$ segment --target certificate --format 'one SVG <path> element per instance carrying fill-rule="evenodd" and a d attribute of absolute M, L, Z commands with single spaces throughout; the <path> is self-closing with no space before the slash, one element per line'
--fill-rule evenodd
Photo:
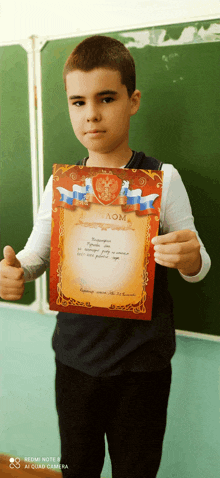
<path fill-rule="evenodd" d="M 158 233 L 163 175 L 162 171 L 90 167 L 82 166 L 54 164 L 53 169 L 53 195 L 50 270 L 50 309 L 72 313 L 146 320 L 151 320 L 155 266 L 153 247 L 150 240 Z"/>

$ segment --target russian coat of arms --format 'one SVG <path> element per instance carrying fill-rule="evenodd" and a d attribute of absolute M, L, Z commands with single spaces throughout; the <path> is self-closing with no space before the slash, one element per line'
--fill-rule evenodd
<path fill-rule="evenodd" d="M 93 177 L 92 182 L 94 193 L 97 199 L 101 204 L 106 205 L 112 204 L 116 199 L 120 192 L 122 184 L 122 180 L 116 176 L 115 175 L 107 174 L 98 174 L 97 176 Z"/>

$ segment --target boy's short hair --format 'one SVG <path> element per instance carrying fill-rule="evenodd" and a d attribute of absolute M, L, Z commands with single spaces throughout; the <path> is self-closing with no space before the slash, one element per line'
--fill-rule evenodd
<path fill-rule="evenodd" d="M 122 84 L 126 86 L 128 92 L 128 96 L 131 97 L 132 93 L 135 91 L 136 87 L 135 62 L 128 49 L 119 41 L 111 37 L 95 35 L 87 38 L 77 45 L 68 58 L 64 66 L 63 75 L 64 82 L 66 90 L 66 78 L 67 74 L 75 70 L 90 71 L 96 68 L 109 68 L 120 72 Z"/>

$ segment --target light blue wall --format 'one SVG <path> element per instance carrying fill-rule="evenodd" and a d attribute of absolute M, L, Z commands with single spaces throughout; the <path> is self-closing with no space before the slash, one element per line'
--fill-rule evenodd
<path fill-rule="evenodd" d="M 172 361 L 173 369 L 173 380 L 169 404 L 167 432 L 165 437 L 163 458 L 158 478 L 215 478 L 220 477 L 220 343 L 177 336 L 177 351 Z"/>
<path fill-rule="evenodd" d="M 2 369 L 0 406 L 1 412 L 1 422 L 0 453 L 22 458 L 27 457 L 59 457 L 60 453 L 59 435 L 54 400 L 54 355 L 51 345 L 51 339 L 55 323 L 55 317 L 32 312 L 0 307 Z M 177 336 L 177 350 L 172 362 L 173 366 L 173 380 L 168 412 L 168 423 L 165 437 L 163 457 L 158 478 L 217 478 L 220 474 L 219 460 L 220 436 L 220 343 Z M 107 452 L 102 477 L 111 478 L 111 466 Z"/>

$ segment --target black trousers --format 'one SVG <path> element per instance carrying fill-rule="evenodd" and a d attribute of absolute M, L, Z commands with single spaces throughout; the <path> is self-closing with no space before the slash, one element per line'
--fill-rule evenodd
<path fill-rule="evenodd" d="M 62 471 L 64 478 L 100 478 L 105 456 L 105 449 L 104 434 L 107 438 L 112 467 L 112 478 L 155 478 L 161 461 L 162 447 L 166 424 L 167 407 L 171 381 L 171 365 L 162 371 L 149 373 L 143 372 L 130 372 L 119 376 L 103 377 L 92 377 L 56 361 L 56 403 L 58 415 L 61 440 L 61 464 L 66 467 Z"/>

